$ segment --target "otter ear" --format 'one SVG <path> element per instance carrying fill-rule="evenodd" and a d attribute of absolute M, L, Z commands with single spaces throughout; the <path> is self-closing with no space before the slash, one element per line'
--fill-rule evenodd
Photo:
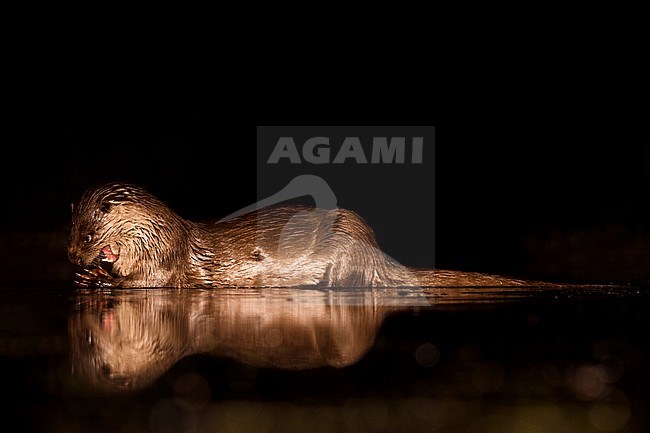
<path fill-rule="evenodd" d="M 109 202 L 102 202 L 100 206 L 100 211 L 105 214 L 106 213 L 109 211 L 112 204 Z"/>

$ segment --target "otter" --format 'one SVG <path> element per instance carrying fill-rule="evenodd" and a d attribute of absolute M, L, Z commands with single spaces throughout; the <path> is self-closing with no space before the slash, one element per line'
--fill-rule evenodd
<path fill-rule="evenodd" d="M 402 265 L 381 251 L 370 227 L 360 216 L 350 210 L 313 208 L 304 206 L 282 206 L 254 210 L 224 221 L 214 222 L 194 222 L 184 219 L 141 186 L 122 183 L 109 183 L 87 190 L 73 209 L 68 255 L 73 263 L 82 267 L 82 271 L 77 273 L 75 283 L 81 287 L 118 287 L 127 288 L 152 287 L 197 288 L 240 287 L 385 287 L 408 286 L 412 287 L 471 286 L 520 286 L 532 284 L 526 281 L 476 273 L 439 270 L 415 269 Z"/>

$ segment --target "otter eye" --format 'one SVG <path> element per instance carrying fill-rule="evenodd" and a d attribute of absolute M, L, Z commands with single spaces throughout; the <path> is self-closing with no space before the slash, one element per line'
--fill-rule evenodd
<path fill-rule="evenodd" d="M 93 238 L 92 234 L 88 234 L 84 239 L 86 243 L 90 243 L 91 242 Z"/>

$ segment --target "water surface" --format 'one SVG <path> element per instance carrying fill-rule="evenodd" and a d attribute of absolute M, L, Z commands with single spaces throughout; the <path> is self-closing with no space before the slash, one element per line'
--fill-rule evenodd
<path fill-rule="evenodd" d="M 647 369 L 650 352 L 648 297 L 642 288 L 600 287 L 544 288 L 481 288 L 312 290 L 306 289 L 175 290 L 167 289 L 97 291 L 66 288 L 9 287 L 0 292 L 0 356 L 5 394 L 4 415 L 30 431 L 68 432 L 95 431 L 212 432 L 343 431 L 470 431 L 495 432 L 558 431 L 646 431 L 650 379 Z"/>

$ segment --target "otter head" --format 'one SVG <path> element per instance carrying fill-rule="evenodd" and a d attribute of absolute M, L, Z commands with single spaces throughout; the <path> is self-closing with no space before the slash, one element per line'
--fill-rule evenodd
<path fill-rule="evenodd" d="M 68 249 L 68 256 L 73 263 L 81 266 L 102 268 L 117 276 L 126 276 L 143 267 L 152 265 L 147 261 L 164 259 L 165 253 L 161 249 L 167 235 L 173 232 L 172 227 L 179 219 L 171 210 L 144 189 L 135 185 L 112 183 L 88 190 L 82 197 L 77 205 L 73 206 L 71 230 Z"/>

